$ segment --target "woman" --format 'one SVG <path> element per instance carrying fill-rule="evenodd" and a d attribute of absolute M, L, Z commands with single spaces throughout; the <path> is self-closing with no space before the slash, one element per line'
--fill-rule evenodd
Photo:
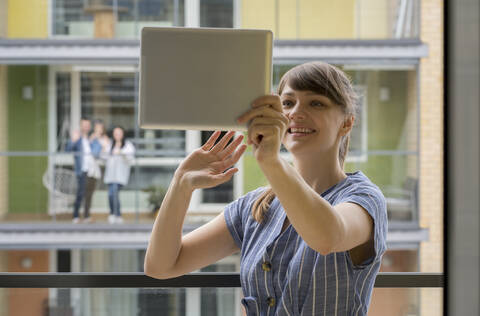
<path fill-rule="evenodd" d="M 95 121 L 94 119 L 94 124 L 93 131 L 90 137 L 90 141 L 91 143 L 96 142 L 100 145 L 102 150 L 104 150 L 110 146 L 110 140 L 107 134 L 104 122 L 100 119 L 96 119 Z"/>
<path fill-rule="evenodd" d="M 94 128 L 89 138 L 90 150 L 90 154 L 85 155 L 84 161 L 86 170 L 85 199 L 85 208 L 84 223 L 90 223 L 93 221 L 90 215 L 90 211 L 93 194 L 96 188 L 97 180 L 101 178 L 101 170 L 98 162 L 103 148 L 106 142 L 108 142 L 108 138 L 105 134 L 105 128 L 102 120 L 94 120 Z"/>
<path fill-rule="evenodd" d="M 120 189 L 128 183 L 130 172 L 130 167 L 134 159 L 135 149 L 132 143 L 126 140 L 125 139 L 125 132 L 123 128 L 118 126 L 113 129 L 113 134 L 111 146 L 108 152 L 102 156 L 106 159 L 104 181 L 108 186 L 108 194 L 110 210 L 110 214 L 107 220 L 111 223 L 122 223 L 123 221 L 121 216 L 119 194 Z"/>
<path fill-rule="evenodd" d="M 233 167 L 245 150 L 241 136 L 227 145 L 234 133 L 228 133 L 216 144 L 217 132 L 200 148 L 187 157 L 177 169 L 154 225 L 145 260 L 145 274 L 158 278 L 170 278 L 198 269 L 241 250 L 240 278 L 244 295 L 242 302 L 249 315 L 366 315 L 374 282 L 386 245 L 387 218 L 385 200 L 380 190 L 362 172 L 344 173 L 343 167 L 348 147 L 349 136 L 354 123 L 355 95 L 351 83 L 342 71 L 325 63 L 315 62 L 301 65 L 290 70 L 281 79 L 277 95 L 262 96 L 253 102 L 252 109 L 239 118 L 239 122 L 248 124 L 247 143 L 253 147 L 253 153 L 270 186 L 250 192 L 227 206 L 223 213 L 205 225 L 182 237 L 181 228 L 193 190 L 217 185 L 226 181 L 238 170 Z M 293 166 L 283 160 L 279 153 L 281 142 L 293 157 Z"/>

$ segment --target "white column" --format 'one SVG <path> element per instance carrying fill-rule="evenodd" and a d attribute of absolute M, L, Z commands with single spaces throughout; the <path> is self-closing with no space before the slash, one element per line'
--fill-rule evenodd
<path fill-rule="evenodd" d="M 242 18 L 242 12 L 241 7 L 242 9 L 242 1 L 240 0 L 232 0 L 234 1 L 233 6 L 233 27 L 236 28 L 241 28 L 242 26 L 242 22 L 241 24 Z"/>
<path fill-rule="evenodd" d="M 199 27 L 200 25 L 200 0 L 185 0 L 185 26 L 188 27 Z"/>
<path fill-rule="evenodd" d="M 82 309 L 83 309 L 80 303 L 81 301 L 81 290 L 83 289 L 77 288 L 73 288 L 70 290 L 71 300 L 71 305 L 73 309 L 73 314 L 74 316 L 78 316 L 82 315 Z M 80 249 L 72 249 L 71 252 L 71 271 L 74 272 L 80 272 L 81 270 L 81 256 Z"/>
<path fill-rule="evenodd" d="M 199 288 L 187 288 L 186 291 L 186 315 L 193 316 L 200 316 L 201 314 L 201 289 Z"/>
<path fill-rule="evenodd" d="M 200 147 L 201 146 L 201 142 L 200 131 L 188 130 L 187 130 L 185 134 L 186 134 L 186 143 L 185 148 L 187 156 L 189 154 L 194 150 Z M 192 195 L 191 204 L 190 202 L 189 210 L 193 209 L 194 210 L 198 210 L 198 208 L 201 202 L 201 197 L 202 191 L 200 190 L 195 190 Z"/>

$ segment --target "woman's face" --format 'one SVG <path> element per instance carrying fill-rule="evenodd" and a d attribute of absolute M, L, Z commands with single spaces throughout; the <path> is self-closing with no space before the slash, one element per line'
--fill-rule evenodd
<path fill-rule="evenodd" d="M 104 125 L 101 123 L 96 123 L 94 126 L 94 133 L 97 135 L 103 135 L 105 130 Z"/>
<path fill-rule="evenodd" d="M 289 118 L 289 124 L 285 135 L 283 139 L 283 143 L 287 150 L 294 154 L 323 154 L 327 153 L 338 154 L 338 144 L 342 135 L 342 127 L 345 121 L 345 115 L 339 105 L 332 102 L 329 98 L 311 91 L 301 91 L 295 90 L 286 85 L 281 94 L 281 100 L 284 114 Z"/>
<path fill-rule="evenodd" d="M 122 129 L 120 128 L 115 128 L 113 131 L 113 137 L 115 141 L 122 141 L 124 134 Z"/>

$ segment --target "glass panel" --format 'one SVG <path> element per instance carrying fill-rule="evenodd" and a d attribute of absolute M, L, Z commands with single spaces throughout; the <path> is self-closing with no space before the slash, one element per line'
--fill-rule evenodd
<path fill-rule="evenodd" d="M 195 288 L 141 289 L 135 288 L 117 289 L 119 288 L 105 289 L 96 288 L 68 289 L 0 289 L 0 314 L 7 315 L 52 315 L 93 315 L 97 316 L 108 315 L 168 315 L 172 316 L 189 315 L 241 315 L 244 311 L 240 302 L 242 295 L 240 288 L 207 288 L 203 289 Z M 443 295 L 443 289 L 414 289 L 376 288 L 373 292 L 368 315 L 411 316 L 437 316 L 442 315 Z"/>
<path fill-rule="evenodd" d="M 134 108 L 135 96 L 135 78 L 133 73 L 101 73 L 85 72 L 81 74 L 81 114 L 83 117 L 102 120 L 108 128 L 115 126 L 121 126 L 125 129 L 126 137 L 131 139 L 134 135 L 135 122 L 132 118 L 135 112 Z"/>
<path fill-rule="evenodd" d="M 374 183 L 381 189 L 387 201 L 387 208 L 389 221 L 412 221 L 417 219 L 418 195 L 418 171 L 417 173 L 418 157 L 415 155 L 369 155 L 365 161 L 347 161 L 345 168 L 348 172 L 352 172 L 360 170 Z"/>
<path fill-rule="evenodd" d="M 202 190 L 202 203 L 230 203 L 233 199 L 233 176 L 230 180 L 222 184 L 212 188 Z M 201 131 L 201 144 L 204 144 L 206 142 L 213 132 L 209 131 Z M 218 139 L 221 139 L 226 132 L 222 132 Z M 230 144 L 231 140 L 227 143 Z"/>
<path fill-rule="evenodd" d="M 56 89 L 57 111 L 57 151 L 64 151 L 65 149 L 69 134 L 71 111 L 71 82 L 70 73 L 64 73 L 58 72 L 56 78 Z"/>
<path fill-rule="evenodd" d="M 419 289 L 415 288 L 375 288 L 373 292 L 368 315 L 378 316 L 382 315 L 401 316 L 426 316 L 443 315 L 443 289 L 431 288 L 423 288 Z"/>
<path fill-rule="evenodd" d="M 198 15 L 199 25 L 203 27 L 233 27 L 234 16 L 239 17 L 238 26 L 242 28 L 256 28 L 271 29 L 277 39 L 394 39 L 419 38 L 420 0 L 356 1 L 345 1 L 335 4 L 325 0 L 317 1 L 304 0 L 259 2 L 251 0 L 242 1 L 242 5 L 234 8 L 234 0 L 200 0 L 199 8 L 191 4 L 186 8 L 185 0 L 144 0 L 140 1 L 130 0 L 55 0 L 53 6 L 53 35 L 67 35 L 77 37 L 101 37 L 136 38 L 143 26 L 185 26 L 185 9 L 192 13 L 194 18 Z M 336 21 L 343 21 L 339 25 Z"/>
<path fill-rule="evenodd" d="M 138 38 L 142 27 L 147 26 L 184 26 L 184 0 L 81 0 L 55 0 L 53 6 L 54 10 L 53 19 L 53 27 L 52 31 L 53 35 L 66 35 L 74 37 L 125 38 Z"/>
<path fill-rule="evenodd" d="M 200 0 L 200 27 L 223 27 L 229 28 L 233 27 L 233 0 Z"/>
<path fill-rule="evenodd" d="M 115 126 L 121 126 L 125 129 L 126 137 L 132 141 L 138 150 L 136 154 L 140 156 L 181 157 L 185 156 L 185 131 L 165 130 L 146 130 L 142 129 L 138 130 L 139 134 L 139 138 L 135 138 L 135 132 L 137 121 L 135 117 L 136 88 L 137 90 L 136 77 L 134 73 L 125 73 L 83 72 L 81 75 L 81 115 L 92 120 L 100 120 L 104 122 L 106 127 L 109 132 Z"/>
<path fill-rule="evenodd" d="M 82 0 L 54 0 L 54 12 L 53 16 L 54 20 L 53 24 L 54 26 L 52 31 L 54 35 L 61 35 L 84 36 L 93 37 L 93 16 L 88 14 L 84 10 L 84 6 L 85 2 Z"/>
<path fill-rule="evenodd" d="M 360 88 L 356 91 L 363 98 L 366 109 L 366 113 L 363 122 L 360 118 L 360 124 L 365 124 L 368 136 L 368 151 L 397 151 L 414 153 L 418 151 L 418 113 L 417 74 L 416 70 L 350 70 L 351 66 L 345 66 L 344 68 L 351 77 L 356 86 Z"/>

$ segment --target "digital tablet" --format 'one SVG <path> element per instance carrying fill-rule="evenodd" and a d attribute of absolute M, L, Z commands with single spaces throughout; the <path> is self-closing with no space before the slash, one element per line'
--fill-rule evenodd
<path fill-rule="evenodd" d="M 143 27 L 141 34 L 141 45 L 139 95 L 139 124 L 141 128 L 152 129 L 246 130 L 246 126 L 237 123 L 235 119 L 250 109 L 252 101 L 258 97 L 270 93 L 272 76 L 272 31 L 266 30 L 166 27 Z"/>

